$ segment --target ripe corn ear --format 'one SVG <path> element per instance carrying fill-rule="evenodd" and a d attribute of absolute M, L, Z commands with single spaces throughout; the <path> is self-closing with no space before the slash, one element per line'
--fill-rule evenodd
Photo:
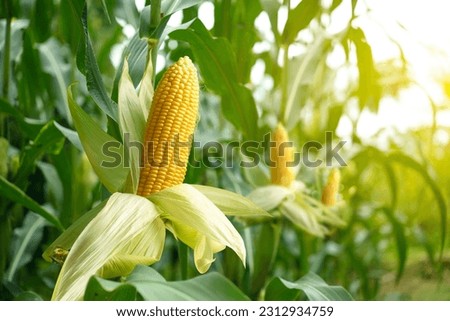
<path fill-rule="evenodd" d="M 160 81 L 154 94 L 144 136 L 143 165 L 141 169 L 137 194 L 145 196 L 182 183 L 186 173 L 191 144 L 190 144 L 197 120 L 199 99 L 199 87 L 196 67 L 188 57 L 183 57 L 168 69 Z"/>
<path fill-rule="evenodd" d="M 339 170 L 335 168 L 336 169 L 333 169 L 329 175 L 328 180 L 323 190 L 322 195 L 322 203 L 327 206 L 333 206 L 336 204 L 337 200 L 337 195 L 339 190 L 340 180 L 340 174 Z"/>
<path fill-rule="evenodd" d="M 273 139 L 276 145 L 270 148 L 270 159 L 272 163 L 271 172 L 271 180 L 272 184 L 285 186 L 288 187 L 291 185 L 295 178 L 294 173 L 292 168 L 294 160 L 294 148 L 289 140 L 288 134 L 286 130 L 283 125 L 279 124 L 278 125 L 273 134 Z"/>

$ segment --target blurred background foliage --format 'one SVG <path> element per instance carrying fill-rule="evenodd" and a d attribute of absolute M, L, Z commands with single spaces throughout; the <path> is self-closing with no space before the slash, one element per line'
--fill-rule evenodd
<path fill-rule="evenodd" d="M 450 266 L 447 209 L 450 195 L 449 144 L 450 70 L 442 68 L 428 79 L 422 78 L 404 38 L 414 39 L 414 35 L 396 20 L 395 12 L 384 18 L 383 6 L 370 1 L 347 0 L 266 0 L 162 1 L 160 22 L 151 21 L 149 4 L 144 1 L 87 1 L 73 0 L 4 0 L 0 10 L 0 255 L 1 299 L 49 299 L 59 268 L 42 260 L 41 252 L 70 224 L 105 197 L 105 190 L 99 183 L 80 145 L 68 110 L 67 87 L 72 84 L 79 105 L 120 140 L 117 129 L 110 120 L 116 107 L 118 81 L 124 57 L 128 58 L 131 76 L 137 87 L 144 69 L 148 43 L 140 37 L 160 38 L 154 59 L 157 79 L 169 64 L 188 54 L 198 66 L 201 79 L 201 118 L 196 134 L 199 143 L 259 140 L 280 122 L 285 124 L 298 151 L 310 140 L 325 144 L 326 132 L 333 132 L 333 142 L 346 141 L 340 153 L 347 165 L 342 166 L 341 200 L 346 204 L 341 214 L 349 224 L 321 240 L 296 229 L 286 221 L 261 224 L 248 228 L 235 221 L 243 234 L 251 262 L 245 271 L 229 251 L 219 256 L 213 268 L 233 282 L 251 299 L 262 299 L 276 277 L 294 281 L 312 271 L 331 284 L 343 285 L 356 299 L 404 299 L 449 300 Z M 235 166 L 211 168 L 208 154 L 197 148 L 190 157 L 203 161 L 200 168 L 190 167 L 185 181 L 220 187 L 247 195 L 260 182 L 268 169 L 264 166 L 247 170 L 236 165 L 243 156 L 238 153 L 226 154 L 225 158 L 234 160 Z M 169 281 L 196 276 L 195 268 L 180 273 L 179 250 L 170 238 L 162 260 L 153 267 Z M 318 199 L 330 168 L 323 165 L 316 168 L 301 166 L 298 177 Z M 447 55 L 416 40 L 415 47 L 426 51 L 428 59 L 448 62 Z M 395 24 L 397 29 L 383 28 L 372 5 L 388 24 Z M 393 55 L 380 56 L 387 42 Z M 321 160 L 326 156 L 324 148 L 313 155 Z M 409 118 L 423 121 L 410 123 Z"/>

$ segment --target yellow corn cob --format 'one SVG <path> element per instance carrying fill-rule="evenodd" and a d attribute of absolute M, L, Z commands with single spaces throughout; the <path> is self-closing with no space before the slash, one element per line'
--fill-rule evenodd
<path fill-rule="evenodd" d="M 293 170 L 290 164 L 292 164 L 294 160 L 294 149 L 292 145 L 288 145 L 289 139 L 288 134 L 286 130 L 283 125 L 279 124 L 273 134 L 273 139 L 275 143 L 275 146 L 270 148 L 270 160 L 275 166 L 271 167 L 271 180 L 272 184 L 280 185 L 288 187 L 291 185 L 294 180 L 294 175 Z"/>
<path fill-rule="evenodd" d="M 190 149 L 190 142 L 195 129 L 197 119 L 199 98 L 199 87 L 196 67 L 188 57 L 183 57 L 168 69 L 160 81 L 154 94 L 150 113 L 147 122 L 144 140 L 143 168 L 141 168 L 139 183 L 137 194 L 145 196 L 175 185 L 181 184 L 185 177 Z M 173 145 L 176 141 L 180 142 L 180 146 Z"/>
<path fill-rule="evenodd" d="M 340 179 L 340 174 L 339 170 L 335 168 L 331 171 L 329 175 L 328 180 L 323 190 L 322 195 L 322 203 L 327 206 L 333 206 L 336 204 L 338 191 L 339 191 Z"/>

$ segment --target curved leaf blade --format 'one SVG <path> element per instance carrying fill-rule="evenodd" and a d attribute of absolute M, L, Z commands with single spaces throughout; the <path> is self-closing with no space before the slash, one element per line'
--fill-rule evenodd
<path fill-rule="evenodd" d="M 447 233 L 447 207 L 445 199 L 441 190 L 439 186 L 435 180 L 431 176 L 426 168 L 415 160 L 407 155 L 400 152 L 396 152 L 389 155 L 388 159 L 402 164 L 407 167 L 412 169 L 422 176 L 425 182 L 430 188 L 436 200 L 439 210 L 441 223 L 440 226 L 441 230 L 440 231 L 441 235 L 440 254 L 441 260 L 443 255 L 445 246 Z"/>
<path fill-rule="evenodd" d="M 96 122 L 94 122 L 90 116 L 78 106 L 72 96 L 72 93 L 69 87 L 68 94 L 69 107 L 73 118 L 73 120 L 85 152 L 93 168 L 100 180 L 110 192 L 115 192 L 120 190 L 123 186 L 129 173 L 129 168 L 125 167 L 123 163 L 124 156 L 123 145 L 113 137 L 104 132 Z M 117 157 L 111 156 L 105 155 L 112 151 L 105 146 L 114 147 L 114 155 Z M 111 157 L 116 160 L 111 161 Z M 107 149 L 109 152 L 105 153 Z"/>
<path fill-rule="evenodd" d="M 205 301 L 246 301 L 250 299 L 238 288 L 234 284 L 219 273 L 214 272 L 183 281 L 168 282 L 157 272 L 152 268 L 144 266 L 137 266 L 133 273 L 126 279 L 125 283 L 114 282 L 95 277 L 91 279 L 86 291 L 85 299 L 90 299 L 94 298 L 104 300 L 117 299 L 120 293 L 124 295 L 120 299 L 127 300 L 133 300 L 137 299 L 129 287 L 133 287 L 144 300 L 151 301 L 192 301 L 196 300 Z"/>
<path fill-rule="evenodd" d="M 60 230 L 63 231 L 64 229 L 61 223 L 58 218 L 49 212 L 30 197 L 26 195 L 24 191 L 23 191 L 15 185 L 5 179 L 4 177 L 0 176 L 0 194 L 5 197 L 12 201 L 20 204 L 39 215 Z"/>
<path fill-rule="evenodd" d="M 186 29 L 176 30 L 170 33 L 171 38 L 189 43 L 196 59 L 207 87 L 222 97 L 222 111 L 225 117 L 238 129 L 242 132 L 247 139 L 258 139 L 258 130 L 257 125 L 258 114 L 255 102 L 249 89 L 239 83 L 237 73 L 237 65 L 235 56 L 230 44 L 225 38 L 213 38 L 200 20 L 194 19 Z"/>
<path fill-rule="evenodd" d="M 87 20 L 87 6 L 85 5 L 81 18 L 84 34 L 84 53 L 85 65 L 84 63 L 87 85 L 87 87 L 93 99 L 100 108 L 110 117 L 117 122 L 117 105 L 109 96 L 106 90 L 95 56 L 89 34 Z"/>
<path fill-rule="evenodd" d="M 267 286 L 266 291 L 265 300 L 288 301 L 295 300 L 299 297 L 300 291 L 303 291 L 310 301 L 352 301 L 353 299 L 351 295 L 345 289 L 340 286 L 330 286 L 322 279 L 317 275 L 311 272 L 310 272 L 303 277 L 295 282 L 290 282 L 278 277 L 272 280 Z"/>

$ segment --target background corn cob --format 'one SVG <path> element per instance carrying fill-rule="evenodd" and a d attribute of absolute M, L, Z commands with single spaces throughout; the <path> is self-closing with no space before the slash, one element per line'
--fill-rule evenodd
<path fill-rule="evenodd" d="M 289 142 L 288 134 L 283 125 L 279 124 L 278 125 L 273 134 L 273 139 L 275 143 L 275 146 L 270 148 L 270 161 L 276 165 L 271 168 L 271 180 L 272 184 L 280 185 L 288 187 L 291 185 L 295 178 L 292 166 L 294 159 L 294 149 L 292 144 L 285 144 Z M 289 166 L 290 162 L 292 164 Z"/>
<path fill-rule="evenodd" d="M 187 57 L 183 57 L 168 69 L 160 81 L 154 94 L 150 114 L 148 118 L 144 138 L 143 168 L 141 169 L 138 190 L 137 194 L 145 196 L 171 186 L 181 184 L 185 177 L 190 149 L 190 142 L 195 129 L 198 114 L 199 90 L 197 71 L 191 60 Z M 174 146 L 175 141 L 181 142 L 181 146 Z"/>
<path fill-rule="evenodd" d="M 335 168 L 331 171 L 329 175 L 328 180 L 323 190 L 322 195 L 322 203 L 327 206 L 333 206 L 336 204 L 337 200 L 337 195 L 339 190 L 340 180 L 340 174 L 339 170 Z"/>

